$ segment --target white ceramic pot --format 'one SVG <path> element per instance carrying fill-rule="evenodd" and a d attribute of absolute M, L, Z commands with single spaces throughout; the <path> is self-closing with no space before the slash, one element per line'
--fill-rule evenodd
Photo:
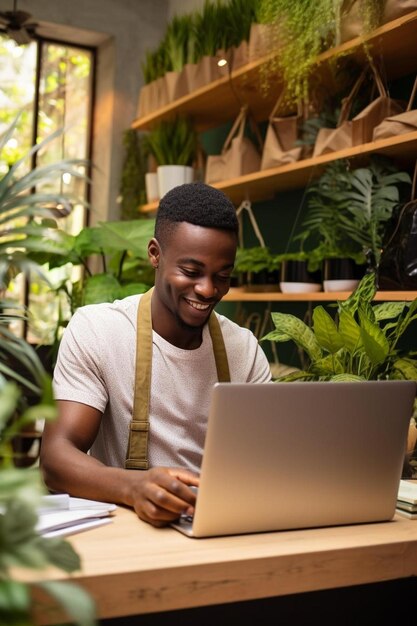
<path fill-rule="evenodd" d="M 159 193 L 158 176 L 156 172 L 152 173 L 145 173 L 145 185 L 146 189 L 147 201 L 149 203 L 159 200 Z"/>
<path fill-rule="evenodd" d="M 157 168 L 159 194 L 160 199 L 170 190 L 179 185 L 193 182 L 194 174 L 193 168 L 189 166 L 173 165 L 162 165 Z"/>

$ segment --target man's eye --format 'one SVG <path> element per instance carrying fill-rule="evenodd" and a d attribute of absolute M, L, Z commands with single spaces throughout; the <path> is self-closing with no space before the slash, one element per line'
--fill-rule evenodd
<path fill-rule="evenodd" d="M 194 278 L 198 276 L 199 274 L 199 272 L 195 270 L 186 268 L 182 268 L 183 273 L 187 276 L 190 277 Z"/>
<path fill-rule="evenodd" d="M 230 281 L 231 277 L 231 275 L 218 275 L 218 279 L 224 282 Z"/>

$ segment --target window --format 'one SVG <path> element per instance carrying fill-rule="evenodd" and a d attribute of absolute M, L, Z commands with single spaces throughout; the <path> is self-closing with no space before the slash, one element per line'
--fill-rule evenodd
<path fill-rule="evenodd" d="M 60 128 L 65 128 L 65 132 L 48 145 L 47 150 L 37 153 L 36 158 L 27 164 L 28 168 L 70 158 L 89 159 L 91 152 L 91 128 L 95 59 L 93 50 L 66 43 L 42 40 L 19 46 L 11 39 L 0 35 L 0 134 L 11 123 L 20 111 L 18 127 L 13 137 L 8 143 L 4 159 L 0 164 L 0 171 L 3 175 L 13 163 L 33 145 Z M 20 277 L 12 283 L 8 297 L 29 304 L 30 318 L 29 329 L 25 329 L 26 336 L 31 342 L 51 343 L 59 316 L 63 314 L 62 308 L 66 306 L 64 296 L 56 297 L 55 291 L 34 277 Z M 60 227 L 73 235 L 77 234 L 86 223 L 86 213 L 83 205 L 79 203 L 68 217 L 60 220 Z M 69 191 L 81 199 L 86 199 L 88 192 L 86 183 L 65 173 L 59 183 L 61 190 Z M 49 271 L 51 284 L 57 286 L 75 271 L 71 265 Z"/>

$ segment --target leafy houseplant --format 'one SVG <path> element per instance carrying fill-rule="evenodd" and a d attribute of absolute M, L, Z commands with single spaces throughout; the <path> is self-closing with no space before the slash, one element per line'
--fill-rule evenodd
<path fill-rule="evenodd" d="M 301 0 L 297 2 L 290 0 L 260 0 L 259 7 L 257 13 L 258 21 L 271 24 L 275 33 L 272 38 L 280 52 L 265 65 L 262 78 L 264 86 L 268 88 L 271 77 L 278 73 L 282 75 L 286 86 L 286 97 L 289 102 L 294 103 L 308 98 L 309 90 L 309 80 L 316 66 L 316 59 L 320 52 L 330 47 L 340 44 L 341 18 L 347 4 L 353 4 L 343 0 Z M 363 18 L 364 29 L 369 31 L 376 27 L 380 14 L 375 9 L 375 0 L 359 0 L 358 5 L 359 13 Z"/>
<path fill-rule="evenodd" d="M 345 160 L 336 161 L 328 166 L 318 181 L 310 186 L 307 191 L 308 197 L 307 215 L 302 225 L 303 230 L 293 239 L 301 241 L 303 251 L 312 240 L 316 245 L 306 252 L 310 259 L 311 270 L 327 259 L 351 259 L 359 266 L 368 261 L 374 268 L 379 261 L 385 227 L 400 197 L 399 184 L 411 182 L 408 173 L 400 171 L 385 159 L 373 157 L 368 166 L 351 170 Z"/>
<path fill-rule="evenodd" d="M 54 334 L 47 342 L 53 347 L 50 356 L 54 360 L 63 330 L 76 309 L 83 305 L 114 301 L 138 293 L 143 293 L 151 287 L 154 281 L 153 271 L 147 259 L 147 245 L 154 232 L 154 219 L 138 219 L 125 221 L 105 222 L 93 227 L 84 227 L 77 236 L 67 236 L 65 240 L 65 255 L 38 255 L 37 260 L 42 263 L 47 261 L 51 269 L 51 290 L 59 303 L 58 312 Z M 82 272 L 74 272 L 74 268 L 82 269 Z"/>
<path fill-rule="evenodd" d="M 278 272 L 279 266 L 277 259 L 277 255 L 272 254 L 268 248 L 264 246 L 256 246 L 249 248 L 238 248 L 236 258 L 234 272 L 242 275 L 242 282 L 250 284 L 274 284 L 278 286 L 279 278 Z"/>
<path fill-rule="evenodd" d="M 138 217 L 138 207 L 146 202 L 145 185 L 146 157 L 143 136 L 139 136 L 137 132 L 132 129 L 127 129 L 123 135 L 123 142 L 125 149 L 125 154 L 120 183 L 121 209 L 121 219 L 128 220 Z"/>
<path fill-rule="evenodd" d="M 36 262 L 27 258 L 33 251 L 60 254 L 64 235 L 56 227 L 55 215 L 70 213 L 73 199 L 69 195 L 44 191 L 42 186 L 60 178 L 65 171 L 82 178 L 80 167 L 86 164 L 78 160 L 61 161 L 52 165 L 34 168 L 31 172 L 18 176 L 26 159 L 44 147 L 57 133 L 39 144 L 14 164 L 0 182 L 0 424 L 0 623 L 10 625 L 31 626 L 30 614 L 32 602 L 29 586 L 15 578 L 13 571 L 15 567 L 39 570 L 51 564 L 69 573 L 80 568 L 79 558 L 69 543 L 61 539 L 45 539 L 36 530 L 38 502 L 43 491 L 39 468 L 15 468 L 16 454 L 13 446 L 16 438 L 39 418 L 52 420 L 55 415 L 50 379 L 46 374 L 33 348 L 24 340 L 14 335 L 9 328 L 10 322 L 23 317 L 15 306 L 6 300 L 4 293 L 11 279 L 21 270 L 42 272 Z M 64 607 L 72 619 L 81 626 L 94 625 L 94 609 L 91 599 L 83 590 L 69 583 L 46 582 L 36 584 Z M 14 123 L 0 140 L 0 152 L 14 131 Z M 29 407 L 27 393 L 33 393 L 33 403 Z"/>
<path fill-rule="evenodd" d="M 197 155 L 197 134 L 190 120 L 184 117 L 178 117 L 173 120 L 163 121 L 150 131 L 146 139 L 149 151 L 154 157 L 158 165 L 157 170 L 158 175 L 159 197 L 163 197 L 173 186 L 193 181 L 193 164 Z"/>
<path fill-rule="evenodd" d="M 362 278 L 357 288 L 346 301 L 337 303 L 337 320 L 333 319 L 323 306 L 316 306 L 313 311 L 313 328 L 291 314 L 271 313 L 275 329 L 262 338 L 275 342 L 293 341 L 307 358 L 305 367 L 279 379 L 289 381 L 299 380 L 312 381 L 332 381 L 402 379 L 413 380 L 417 379 L 417 351 L 407 349 L 401 346 L 401 341 L 406 331 L 417 318 L 417 299 L 410 303 L 402 302 L 389 302 L 372 305 L 372 301 L 376 291 L 376 278 L 374 273 L 369 273 Z"/>

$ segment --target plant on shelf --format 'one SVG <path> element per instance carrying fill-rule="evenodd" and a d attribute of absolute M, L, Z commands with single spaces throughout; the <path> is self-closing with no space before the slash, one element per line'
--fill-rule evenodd
<path fill-rule="evenodd" d="M 83 228 L 78 235 L 65 237 L 65 254 L 41 256 L 36 257 L 39 263 L 48 262 L 50 269 L 50 288 L 59 304 L 54 333 L 47 342 L 51 345 L 51 356 L 54 361 L 63 330 L 76 309 L 81 306 L 105 302 L 111 302 L 134 294 L 146 292 L 154 283 L 154 274 L 147 256 L 147 245 L 154 232 L 154 219 L 138 219 L 126 221 L 102 222 L 96 226 Z"/>
<path fill-rule="evenodd" d="M 374 273 L 368 273 L 362 278 L 357 288 L 348 299 L 337 304 L 337 320 L 333 319 L 323 306 L 315 306 L 313 310 L 313 324 L 312 328 L 294 315 L 281 313 L 271 313 L 272 319 L 275 329 L 261 339 L 276 342 L 293 341 L 308 359 L 305 367 L 277 380 L 280 381 L 375 380 L 398 379 L 417 380 L 417 351 L 401 347 L 401 341 L 410 325 L 417 319 L 417 298 L 412 302 L 386 302 L 378 304 L 372 304 L 376 289 L 376 277 Z"/>
<path fill-rule="evenodd" d="M 321 177 L 307 189 L 308 203 L 306 217 L 302 225 L 302 230 L 293 239 L 301 242 L 302 251 L 310 244 L 310 249 L 305 251 L 309 259 L 309 267 L 314 270 L 324 259 L 352 259 L 357 265 L 364 265 L 367 261 L 374 267 L 378 263 L 385 227 L 400 199 L 399 184 L 412 182 L 408 173 L 400 171 L 387 160 L 373 156 L 368 166 L 351 170 L 347 161 L 339 160 L 328 165 Z"/>
<path fill-rule="evenodd" d="M 177 117 L 172 120 L 162 121 L 151 130 L 145 139 L 148 152 L 156 159 L 157 167 L 159 197 L 163 197 L 173 186 L 193 181 L 194 175 L 193 166 L 197 158 L 198 146 L 197 134 L 191 121 L 186 117 Z"/>
<path fill-rule="evenodd" d="M 71 212 L 73 200 L 69 195 L 44 190 L 52 181 L 59 180 L 66 171 L 81 178 L 85 163 L 78 160 L 65 160 L 46 166 L 39 166 L 26 173 L 24 167 L 30 157 L 45 147 L 59 133 L 55 133 L 36 146 L 13 165 L 0 181 L 0 452 L 0 620 L 1 624 L 30 626 L 32 606 L 31 586 L 16 578 L 15 569 L 41 570 L 51 565 L 69 573 L 80 568 L 80 560 L 69 543 L 59 538 L 43 538 L 37 530 L 37 508 L 44 490 L 39 469 L 35 467 L 20 467 L 20 455 L 16 456 L 16 440 L 29 429 L 33 430 L 33 424 L 38 419 L 54 419 L 55 413 L 51 383 L 34 349 L 23 339 L 13 334 L 10 324 L 23 319 L 22 309 L 6 299 L 6 290 L 10 282 L 21 270 L 42 273 L 41 268 L 29 256 L 34 250 L 59 254 L 64 235 L 56 228 L 56 216 Z M 73 622 L 83 626 L 94 625 L 94 609 L 92 601 L 85 591 L 73 584 L 46 580 L 32 585 L 40 588 L 61 606 Z M 0 140 L 0 152 L 15 130 L 16 122 L 6 132 Z"/>
<path fill-rule="evenodd" d="M 279 280 L 277 275 L 279 268 L 279 264 L 277 261 L 277 255 L 272 254 L 267 246 L 255 246 L 246 248 L 240 246 L 237 250 L 234 272 L 234 274 L 242 274 L 242 282 L 251 284 L 254 283 L 261 284 L 274 283 L 278 284 Z"/>
<path fill-rule="evenodd" d="M 128 220 L 139 217 L 138 212 L 138 207 L 146 202 L 145 180 L 146 166 L 146 155 L 144 147 L 143 135 L 139 135 L 136 130 L 128 129 L 123 134 L 123 142 L 125 150 L 125 155 L 122 169 L 120 185 L 121 211 L 121 219 Z"/>
<path fill-rule="evenodd" d="M 257 13 L 258 21 L 271 24 L 274 32 L 272 39 L 279 53 L 268 61 L 262 70 L 262 80 L 266 89 L 276 73 L 281 74 L 286 85 L 286 99 L 291 103 L 308 99 L 310 78 L 316 67 L 316 57 L 324 50 L 339 43 L 342 15 L 347 12 L 347 5 L 354 4 L 345 0 L 303 0 L 296 2 L 289 0 L 260 0 Z M 358 0 L 357 5 L 363 24 L 363 30 L 370 31 L 379 23 L 380 11 L 375 11 L 375 0 Z M 333 57 L 333 67 L 337 65 L 336 61 L 344 54 L 341 52 Z"/>
<path fill-rule="evenodd" d="M 167 165 L 172 165 L 191 166 L 196 157 L 197 147 L 197 136 L 194 127 L 188 118 L 182 117 L 177 117 L 173 120 L 162 121 L 151 130 L 145 139 L 150 153 L 154 156 L 158 166 Z"/>

